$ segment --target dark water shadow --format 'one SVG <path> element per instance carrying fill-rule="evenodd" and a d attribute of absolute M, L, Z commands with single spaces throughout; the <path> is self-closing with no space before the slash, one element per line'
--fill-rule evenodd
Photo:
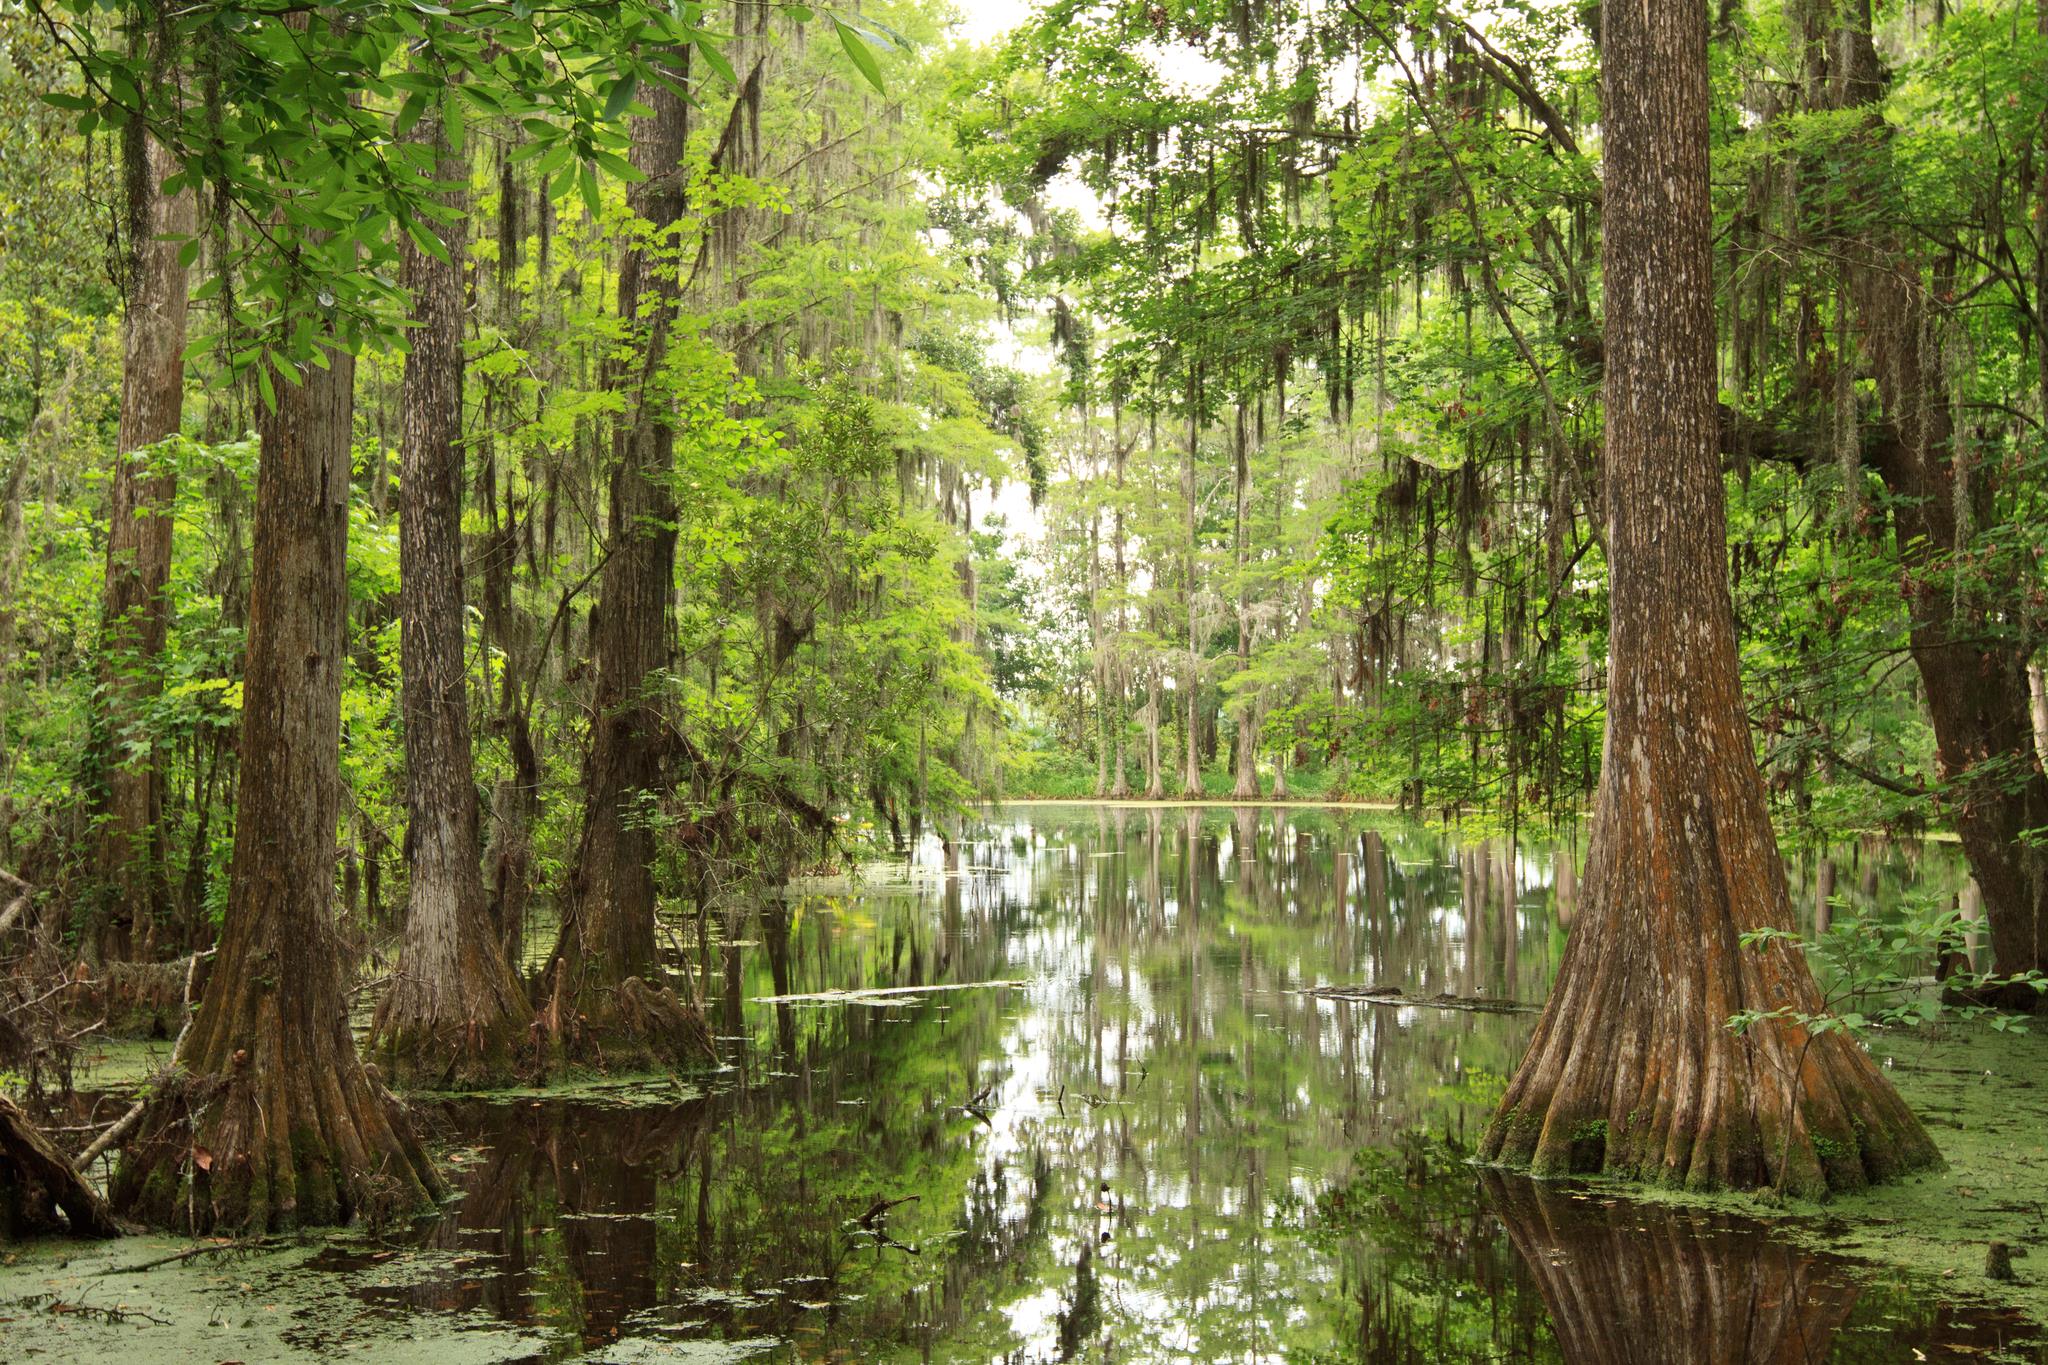
<path fill-rule="evenodd" d="M 2034 1326 L 2015 1313 L 1987 1306 L 1940 1302 L 1900 1277 L 1798 1246 L 1756 1221 L 1717 1211 L 1636 1203 L 1604 1191 L 1552 1185 L 1490 1171 L 1481 1175 L 1483 1196 L 1546 1308 L 1559 1359 L 1569 1365 L 1820 1365 L 1824 1362 L 1899 1361 L 1977 1361 L 2002 1351 L 2001 1359 L 2048 1360 Z"/>

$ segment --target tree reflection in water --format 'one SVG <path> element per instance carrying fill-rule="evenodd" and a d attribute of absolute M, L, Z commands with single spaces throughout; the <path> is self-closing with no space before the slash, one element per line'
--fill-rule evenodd
<path fill-rule="evenodd" d="M 1762 1228 L 1710 1211 L 1648 1206 L 1489 1172 L 1483 1177 L 1486 1203 L 1503 1226 L 1548 1309 L 1562 1358 L 1573 1365 L 1630 1365 L 1651 1360 L 1674 1365 L 1818 1365 L 1831 1359 L 1835 1339 L 1858 1301 L 1859 1289 L 1842 1267 L 1767 1234 Z"/>
<path fill-rule="evenodd" d="M 706 954 L 682 962 L 732 1030 L 731 1069 L 688 1097 L 666 1079 L 616 1102 L 581 1095 L 450 1102 L 436 1112 L 443 1140 L 465 1149 L 464 1200 L 426 1237 L 453 1260 L 371 1295 L 384 1307 L 462 1311 L 533 1329 L 551 1359 L 688 1343 L 765 1362 L 985 1362 L 989 1365 L 1241 1361 L 1293 1365 L 1885 1361 L 2000 1344 L 2014 1326 L 1980 1313 L 1962 1320 L 1923 1291 L 1858 1281 L 1840 1265 L 1773 1241 L 1757 1226 L 1484 1178 L 1463 1157 L 1520 1048 L 1528 1016 L 1394 1007 L 1313 994 L 1324 984 L 1388 985 L 1413 995 L 1541 999 L 1562 940 L 1557 911 L 1571 893 L 1570 852 L 1468 840 L 1379 817 L 1292 810 L 1054 810 L 964 828 L 890 883 L 815 888 L 760 907 Z M 838 987 L 928 988 L 863 1005 L 752 1002 Z M 929 986 L 1026 979 L 1024 989 L 932 991 Z"/>

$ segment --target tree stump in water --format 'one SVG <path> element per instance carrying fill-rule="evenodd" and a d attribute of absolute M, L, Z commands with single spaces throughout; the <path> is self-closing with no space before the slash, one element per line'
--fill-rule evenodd
<path fill-rule="evenodd" d="M 0 1096 L 0 1241 L 61 1232 L 83 1237 L 114 1237 L 121 1233 L 105 1200 L 12 1102 Z"/>
<path fill-rule="evenodd" d="M 665 986 L 656 986 L 637 976 L 627 976 L 614 987 L 587 980 L 583 991 L 571 991 L 565 962 L 559 958 L 549 979 L 549 1003 L 538 1012 L 538 1020 L 566 1059 L 615 1069 L 680 1068 L 717 1060 L 715 1042 L 701 1011 Z"/>

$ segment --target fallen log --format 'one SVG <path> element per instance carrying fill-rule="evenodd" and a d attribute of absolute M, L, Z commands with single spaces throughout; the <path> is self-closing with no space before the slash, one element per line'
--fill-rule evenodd
<path fill-rule="evenodd" d="M 29 883 L 10 873 L 0 869 L 0 882 L 15 893 L 0 910 L 0 938 L 10 931 L 29 905 L 33 894 L 33 888 Z"/>
<path fill-rule="evenodd" d="M 84 1237 L 114 1237 L 122 1233 L 106 1202 L 65 1156 L 44 1137 L 13 1102 L 0 1095 L 0 1240 L 55 1233 Z"/>
<path fill-rule="evenodd" d="M 1322 999 L 1350 1001 L 1389 1007 L 1434 1008 L 1486 1013 L 1539 1013 L 1541 1005 L 1500 998 L 1465 996 L 1441 993 L 1431 996 L 1414 995 L 1394 987 L 1380 986 L 1320 986 L 1307 989 L 1299 993 Z"/>
<path fill-rule="evenodd" d="M 976 989 L 1014 988 L 1032 984 L 1027 980 L 1000 979 L 990 981 L 863 989 L 847 989 L 752 998 L 756 1004 L 856 1002 L 904 997 L 916 997 L 934 993 Z"/>

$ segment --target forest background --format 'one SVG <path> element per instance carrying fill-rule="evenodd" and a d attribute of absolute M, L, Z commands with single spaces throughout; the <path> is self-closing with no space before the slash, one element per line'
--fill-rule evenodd
<path fill-rule="evenodd" d="M 623 54 L 601 39 L 553 58 L 422 1 L 331 37 L 379 44 L 371 93 L 330 98 L 289 27 L 213 5 L 203 34 L 138 7 L 0 6 L 0 626 L 0 933 L 31 925 L 45 954 L 166 965 L 211 942 L 228 900 L 238 819 L 250 809 L 241 738 L 256 565 L 258 430 L 346 351 L 342 739 L 333 795 L 342 930 L 358 948 L 391 934 L 419 890 L 423 812 L 471 811 L 481 886 L 450 874 L 522 978 L 574 973 L 576 906 L 620 899 L 694 920 L 706 986 L 714 931 L 790 876 L 905 845 L 979 800 L 1071 795 L 1358 798 L 1487 826 L 1572 825 L 1596 785 L 1606 665 L 1597 9 L 1508 4 L 1480 12 L 1257 0 L 1044 7 L 996 42 L 955 43 L 937 3 L 693 9 L 671 55 Z M 1712 13 L 1716 296 L 1729 555 L 1751 728 L 1783 833 L 1817 847 L 1856 831 L 1953 832 L 1964 845 L 2004 972 L 2038 968 L 2048 895 L 2043 464 L 2048 404 L 2048 5 L 1728 4 Z M 440 696 L 462 699 L 462 749 L 431 750 L 400 659 L 408 624 L 433 622 Z M 440 571 L 407 569 L 407 511 L 460 532 Z M 455 324 L 444 370 L 422 379 L 437 297 Z M 645 128 L 661 126 L 684 174 L 647 176 Z"/>

